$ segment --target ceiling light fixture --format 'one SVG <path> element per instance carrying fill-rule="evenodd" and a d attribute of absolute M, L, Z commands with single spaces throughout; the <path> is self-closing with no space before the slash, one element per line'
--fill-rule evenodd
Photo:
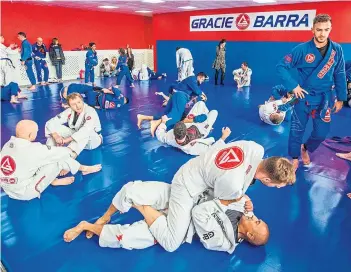
<path fill-rule="evenodd" d="M 252 1 L 258 3 L 262 4 L 269 3 L 274 3 L 278 1 L 276 0 L 254 0 Z"/>
<path fill-rule="evenodd" d="M 104 5 L 102 6 L 98 6 L 99 8 L 110 9 L 114 9 L 119 7 L 115 6 Z"/>
<path fill-rule="evenodd" d="M 181 6 L 183 7 L 179 7 L 177 8 L 188 10 L 195 9 L 198 7 L 190 6 Z"/>
<path fill-rule="evenodd" d="M 142 2 L 155 4 L 160 3 L 166 2 L 163 0 L 142 0 Z"/>
<path fill-rule="evenodd" d="M 139 10 L 134 12 L 141 13 L 149 13 L 153 11 L 145 10 Z"/>

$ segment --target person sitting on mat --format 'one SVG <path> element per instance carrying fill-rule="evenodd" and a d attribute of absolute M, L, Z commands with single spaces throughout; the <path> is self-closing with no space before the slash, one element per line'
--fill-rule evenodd
<path fill-rule="evenodd" d="M 159 80 L 167 77 L 166 73 L 157 73 L 151 70 L 146 64 L 142 64 L 142 67 L 139 71 L 138 69 L 137 78 L 133 78 L 142 81 L 153 80 L 157 79 Z M 135 75 L 134 73 L 133 77 Z"/>
<path fill-rule="evenodd" d="M 69 172 L 74 174 L 80 171 L 85 175 L 97 172 L 101 170 L 101 164 L 90 166 L 82 165 L 70 156 L 70 149 L 63 147 L 47 146 L 35 141 L 37 136 L 38 126 L 34 121 L 28 120 L 22 120 L 16 124 L 16 136 L 12 136 L 8 142 L 6 143 L 1 151 L 1 170 L 2 174 L 1 181 L 1 186 L 7 195 L 11 198 L 21 200 L 30 200 L 41 196 L 44 191 L 50 184 L 54 186 L 61 186 L 68 185 L 74 182 L 74 177 L 56 178 L 65 175 Z"/>
<path fill-rule="evenodd" d="M 72 157 L 76 158 L 81 153 L 83 149 L 90 150 L 97 148 L 102 144 L 101 126 L 98 114 L 95 109 L 84 103 L 82 96 L 78 93 L 71 93 L 67 98 L 67 102 L 70 108 L 67 109 L 61 113 L 47 121 L 45 127 L 45 135 L 47 139 L 47 145 L 52 146 L 63 146 L 68 144 L 68 148 L 72 150 Z"/>
<path fill-rule="evenodd" d="M 129 103 L 129 99 L 123 95 L 121 91 L 115 87 L 111 87 L 107 89 L 105 88 L 95 89 L 87 94 L 87 98 L 86 100 L 88 105 L 97 109 L 116 109 L 121 107 L 124 105 Z"/>

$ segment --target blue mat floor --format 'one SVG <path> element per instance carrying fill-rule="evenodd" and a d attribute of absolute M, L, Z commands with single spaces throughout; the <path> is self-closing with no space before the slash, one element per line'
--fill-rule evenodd
<path fill-rule="evenodd" d="M 161 99 L 155 92 L 166 91 L 171 79 L 166 81 L 139 82 L 133 90 L 122 83 L 122 92 L 130 98 L 130 104 L 116 111 L 99 111 L 104 141 L 103 146 L 93 151 L 85 151 L 77 158 L 81 163 L 88 164 L 102 163 L 104 169 L 99 173 L 83 177 L 78 175 L 72 185 L 60 188 L 49 187 L 42 195 L 41 199 L 24 202 L 9 199 L 2 191 L 1 198 L 1 260 L 8 270 L 17 272 L 26 271 L 85 271 L 228 271 L 300 271 L 351 271 L 351 200 L 346 197 L 346 193 L 351 191 L 351 177 L 350 164 L 336 157 L 334 152 L 322 146 L 311 156 L 314 161 L 310 167 L 298 169 L 296 186 L 279 189 L 267 188 L 258 182 L 246 192 L 253 200 L 256 215 L 267 222 L 271 231 L 269 243 L 264 247 L 255 248 L 245 243 L 239 245 L 233 255 L 206 250 L 196 237 L 192 244 L 184 244 L 175 253 L 168 253 L 158 245 L 145 250 L 132 250 L 100 248 L 96 236 L 90 241 L 82 235 L 70 244 L 65 243 L 62 237 L 65 230 L 74 226 L 82 220 L 93 222 L 108 208 L 115 193 L 127 182 L 133 180 L 153 180 L 169 182 L 179 167 L 192 157 L 163 145 L 149 135 L 149 123 L 144 123 L 141 131 L 136 128 L 136 113 L 151 114 L 162 112 Z M 250 91 L 238 92 L 232 82 L 223 87 L 214 85 L 210 82 L 202 86 L 208 97 L 208 109 L 218 109 L 219 115 L 212 134 L 217 140 L 221 135 L 221 127 L 230 126 L 232 133 L 228 140 L 254 140 L 265 147 L 266 156 L 287 155 L 289 122 L 275 128 L 260 122 L 257 106 L 270 96 L 270 86 L 253 86 Z M 14 134 L 16 123 L 22 119 L 33 119 L 39 124 L 38 140 L 45 143 L 44 126 L 46 121 L 61 111 L 58 92 L 63 84 L 54 84 L 44 87 L 38 87 L 38 91 L 30 95 L 29 100 L 17 105 L 1 103 L 1 147 Z M 344 109 L 333 117 L 330 136 L 351 136 L 351 109 Z M 143 217 L 133 210 L 126 214 L 115 216 L 112 222 L 131 223 Z M 112 79 L 97 80 L 97 83 L 109 87 Z"/>

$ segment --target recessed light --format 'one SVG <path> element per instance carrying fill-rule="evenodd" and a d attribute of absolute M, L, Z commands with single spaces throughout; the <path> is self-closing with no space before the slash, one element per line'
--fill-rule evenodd
<path fill-rule="evenodd" d="M 157 4 L 158 3 L 162 3 L 166 1 L 160 0 L 142 0 L 142 2 L 149 3 Z"/>
<path fill-rule="evenodd" d="M 274 3 L 278 1 L 274 0 L 253 0 L 253 2 L 260 3 L 260 4 L 269 3 Z"/>
<path fill-rule="evenodd" d="M 115 6 L 104 5 L 102 6 L 98 6 L 99 8 L 110 9 L 114 9 L 119 7 Z"/>
<path fill-rule="evenodd" d="M 188 6 L 181 6 L 183 7 L 179 7 L 177 8 L 188 10 L 195 9 L 198 7 Z"/>
<path fill-rule="evenodd" d="M 54 0 L 52 0 L 40 0 L 44 2 L 50 2 Z"/>
<path fill-rule="evenodd" d="M 145 10 L 138 10 L 140 11 L 136 11 L 134 12 L 141 13 L 149 13 L 153 11 Z"/>

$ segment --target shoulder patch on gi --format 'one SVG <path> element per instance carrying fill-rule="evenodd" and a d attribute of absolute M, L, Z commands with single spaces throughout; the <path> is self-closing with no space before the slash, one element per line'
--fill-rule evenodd
<path fill-rule="evenodd" d="M 91 120 L 91 116 L 87 116 L 86 119 L 87 120 Z"/>
<path fill-rule="evenodd" d="M 71 115 L 70 113 L 68 116 L 68 119 L 70 119 Z"/>
<path fill-rule="evenodd" d="M 49 149 L 47 150 L 51 150 L 51 146 L 47 145 L 45 146 Z"/>
<path fill-rule="evenodd" d="M 1 172 L 6 176 L 12 175 L 15 172 L 16 168 L 16 164 L 14 159 L 10 156 L 4 156 L 1 160 Z"/>
<path fill-rule="evenodd" d="M 305 57 L 305 61 L 308 63 L 313 63 L 315 59 L 315 55 L 311 53 L 307 54 Z"/>
<path fill-rule="evenodd" d="M 291 63 L 292 61 L 292 54 L 289 54 L 284 57 L 285 63 Z"/>
<path fill-rule="evenodd" d="M 11 142 L 9 145 L 10 148 L 13 148 L 14 146 L 13 142 L 12 144 Z"/>
<path fill-rule="evenodd" d="M 233 169 L 238 167 L 243 163 L 244 159 L 244 153 L 242 149 L 236 146 L 226 148 L 219 151 L 215 159 L 215 163 L 217 167 L 224 170 L 228 170 Z"/>

